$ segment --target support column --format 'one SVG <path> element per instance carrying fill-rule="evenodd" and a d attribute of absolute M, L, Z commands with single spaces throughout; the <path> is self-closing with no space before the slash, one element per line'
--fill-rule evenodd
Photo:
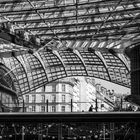
<path fill-rule="evenodd" d="M 138 105 L 140 105 L 140 44 L 137 44 L 137 45 L 126 48 L 125 52 L 128 57 L 130 58 L 131 66 L 131 95 L 127 96 L 125 99 L 129 102 L 134 103 Z"/>
<path fill-rule="evenodd" d="M 48 112 L 48 98 L 46 101 L 46 112 Z"/>
<path fill-rule="evenodd" d="M 62 124 L 60 122 L 58 125 L 58 140 L 62 140 Z"/>
<path fill-rule="evenodd" d="M 111 130 L 110 136 L 110 140 L 114 140 L 114 123 L 110 123 L 110 132 Z"/>
<path fill-rule="evenodd" d="M 96 96 L 95 103 L 95 111 L 98 112 L 98 100 Z"/>
<path fill-rule="evenodd" d="M 73 112 L 73 100 L 71 98 L 71 112 Z"/>
<path fill-rule="evenodd" d="M 137 42 L 137 44 L 130 47 L 126 48 L 125 52 L 128 57 L 130 58 L 131 66 L 131 95 L 127 96 L 125 99 L 129 102 L 139 105 L 140 105 L 140 43 L 138 44 Z M 135 134 L 135 140 L 140 140 L 140 123 L 137 123 Z"/>
<path fill-rule="evenodd" d="M 135 129 L 136 129 L 135 132 L 135 140 L 140 140 L 140 123 L 137 123 Z"/>

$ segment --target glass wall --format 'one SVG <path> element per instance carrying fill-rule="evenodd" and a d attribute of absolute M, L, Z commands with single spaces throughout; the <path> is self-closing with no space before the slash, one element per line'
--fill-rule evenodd
<path fill-rule="evenodd" d="M 12 94 L 10 95 L 11 94 L 3 91 L 0 91 L 0 102 L 1 106 L 0 104 L 1 110 L 1 112 L 5 112 L 14 111 L 15 108 L 18 107 L 18 103 L 17 96 L 13 96 Z"/>

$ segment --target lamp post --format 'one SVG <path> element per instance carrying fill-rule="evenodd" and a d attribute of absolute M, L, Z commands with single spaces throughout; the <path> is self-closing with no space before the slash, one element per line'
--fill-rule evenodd
<path fill-rule="evenodd" d="M 73 100 L 71 98 L 71 112 L 73 112 Z"/>
<path fill-rule="evenodd" d="M 25 112 L 25 103 L 23 98 L 23 112 Z"/>
<path fill-rule="evenodd" d="M 96 95 L 95 104 L 95 109 L 97 113 L 98 111 L 98 100 Z"/>
<path fill-rule="evenodd" d="M 46 101 L 46 112 L 48 112 L 48 98 Z"/>
<path fill-rule="evenodd" d="M 100 90 L 101 85 L 97 83 L 98 84 L 95 84 L 96 91 L 95 104 L 95 111 L 98 112 L 98 104 L 97 93 L 101 91 Z"/>
<path fill-rule="evenodd" d="M 120 110 L 122 111 L 123 107 L 123 97 L 121 95 L 121 106 Z"/>

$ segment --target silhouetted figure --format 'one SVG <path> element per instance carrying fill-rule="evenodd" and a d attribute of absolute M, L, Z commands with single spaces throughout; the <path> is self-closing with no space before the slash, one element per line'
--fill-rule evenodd
<path fill-rule="evenodd" d="M 140 111 L 140 107 L 138 107 L 136 111 Z"/>
<path fill-rule="evenodd" d="M 4 107 L 1 101 L 0 102 L 0 112 L 4 112 Z"/>
<path fill-rule="evenodd" d="M 92 112 L 93 110 L 93 105 L 91 105 L 89 109 L 89 112 Z"/>
<path fill-rule="evenodd" d="M 4 112 L 4 108 L 5 107 L 1 106 L 1 111 Z"/>

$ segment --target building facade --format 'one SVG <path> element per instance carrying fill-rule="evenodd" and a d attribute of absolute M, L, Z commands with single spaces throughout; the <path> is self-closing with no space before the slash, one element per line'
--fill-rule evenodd
<path fill-rule="evenodd" d="M 93 105 L 93 111 L 107 111 L 112 110 L 112 109 L 114 106 L 114 97 L 115 99 L 114 91 L 111 92 L 111 90 L 106 89 L 104 86 L 96 82 L 95 78 L 88 77 L 87 77 L 80 78 L 81 86 L 80 91 L 81 89 L 81 111 L 88 111 L 91 105 Z"/>
<path fill-rule="evenodd" d="M 29 94 L 25 95 L 24 96 L 24 107 L 26 112 L 81 112 L 85 111 L 84 112 L 88 111 L 90 106 L 93 105 L 93 111 L 107 111 L 112 110 L 113 106 L 114 108 L 115 96 L 114 91 L 112 91 L 108 90 L 100 84 L 96 83 L 96 82 L 94 78 L 86 77 L 76 77 L 74 78 L 67 78 L 55 81 L 55 82 L 48 84 L 43 87 L 40 88 Z"/>
<path fill-rule="evenodd" d="M 78 91 L 72 90 L 75 89 L 74 86 L 75 81 L 74 78 L 68 78 L 64 79 L 58 80 L 52 83 L 48 84 L 43 87 L 42 87 L 31 93 L 26 95 L 24 95 L 25 107 L 26 112 L 70 112 L 74 110 L 74 111 L 78 110 L 78 105 L 76 105 L 76 103 L 73 104 L 76 98 L 75 99 L 76 93 Z"/>

